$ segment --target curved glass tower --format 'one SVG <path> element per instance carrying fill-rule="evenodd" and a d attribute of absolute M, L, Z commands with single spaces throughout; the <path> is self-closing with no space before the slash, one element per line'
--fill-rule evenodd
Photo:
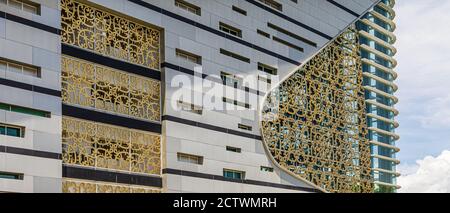
<path fill-rule="evenodd" d="M 396 0 L 382 0 L 373 10 L 366 14 L 364 18 L 356 24 L 360 35 L 362 63 L 366 101 L 367 121 L 369 131 L 368 138 L 371 145 L 372 171 L 375 183 L 375 192 L 395 192 L 399 187 L 396 183 L 396 179 L 400 174 L 396 172 L 396 166 L 400 163 L 396 158 L 396 154 L 399 150 L 394 143 L 399 139 L 399 135 L 395 134 L 395 130 L 399 125 L 394 119 L 399 113 L 394 107 L 398 100 L 394 94 L 398 88 L 394 81 L 397 77 L 397 73 L 393 69 L 397 66 L 397 61 L 393 58 L 396 53 L 396 49 L 393 45 L 396 40 L 394 33 L 396 26 L 393 20 L 395 16 L 394 5 Z"/>

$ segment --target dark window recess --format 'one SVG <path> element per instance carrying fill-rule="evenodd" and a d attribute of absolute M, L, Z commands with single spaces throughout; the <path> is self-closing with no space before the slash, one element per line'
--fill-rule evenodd
<path fill-rule="evenodd" d="M 269 84 L 273 83 L 270 81 L 272 80 L 266 77 L 264 77 L 260 75 L 258 75 L 258 80 L 264 82 L 268 84 Z"/>
<path fill-rule="evenodd" d="M 227 151 L 238 153 L 241 153 L 242 149 L 241 151 L 241 148 L 234 147 L 228 146 L 226 148 Z"/>
<path fill-rule="evenodd" d="M 297 3 L 299 2 L 296 0 L 291 0 L 292 2 Z"/>
<path fill-rule="evenodd" d="M 202 115 L 203 109 L 204 108 L 193 104 L 187 103 L 180 100 L 177 103 L 181 110 L 194 113 L 197 114 Z"/>
<path fill-rule="evenodd" d="M 242 78 L 238 77 L 235 75 L 230 74 L 225 72 L 221 72 L 221 78 L 224 85 L 233 86 L 234 88 L 238 88 L 242 83 L 243 82 Z"/>
<path fill-rule="evenodd" d="M 232 8 L 232 10 L 241 14 L 247 16 L 247 11 L 244 10 L 233 5 Z"/>
<path fill-rule="evenodd" d="M 242 31 L 239 29 L 234 27 L 221 22 L 219 24 L 219 29 L 224 32 L 231 35 L 242 38 Z"/>
<path fill-rule="evenodd" d="M 258 70 L 272 75 L 277 75 L 277 69 L 268 65 L 262 64 L 263 63 L 258 63 Z"/>
<path fill-rule="evenodd" d="M 0 179 L 5 179 L 18 180 L 22 180 L 24 179 L 24 175 L 22 174 L 13 173 L 5 172 L 0 172 Z"/>
<path fill-rule="evenodd" d="M 176 57 L 180 58 L 187 61 L 201 65 L 202 63 L 202 57 L 197 55 L 180 49 L 176 49 Z"/>
<path fill-rule="evenodd" d="M 252 131 L 252 127 L 247 125 L 242 124 L 238 124 L 238 128 L 241 129 L 249 131 Z"/>
<path fill-rule="evenodd" d="M 272 172 L 275 170 L 273 168 L 269 167 L 261 166 L 260 170 L 264 172 Z"/>
<path fill-rule="evenodd" d="M 287 41 L 281 39 L 277 37 L 273 36 L 273 40 L 285 45 L 298 51 L 303 52 L 304 52 L 304 49 L 298 46 Z"/>
<path fill-rule="evenodd" d="M 50 118 L 52 113 L 39 110 L 32 109 L 23 107 L 0 103 L 0 109 L 3 110 L 14 112 L 31 115 L 42 117 Z"/>
<path fill-rule="evenodd" d="M 243 171 L 238 171 L 234 170 L 224 169 L 223 172 L 223 176 L 228 179 L 232 179 L 241 180 L 245 179 L 245 172 Z"/>
<path fill-rule="evenodd" d="M 257 30 L 257 34 L 261 35 L 265 37 L 270 38 L 270 34 L 258 29 Z"/>
<path fill-rule="evenodd" d="M 240 60 L 247 63 L 250 63 L 250 59 L 246 57 L 231 52 L 223 49 L 220 49 L 220 53 L 227 56 L 232 57 L 232 58 Z"/>
<path fill-rule="evenodd" d="M 237 106 L 239 106 L 249 109 L 251 108 L 250 104 L 245 103 L 237 101 L 238 100 L 234 100 L 224 97 L 223 98 L 223 102 L 236 105 Z"/>
<path fill-rule="evenodd" d="M 177 160 L 181 162 L 190 163 L 194 164 L 203 165 L 203 157 L 201 156 L 194 155 L 182 153 L 177 153 Z"/>
<path fill-rule="evenodd" d="M 175 6 L 176 6 L 184 10 L 188 11 L 197 15 L 201 16 L 201 8 L 195 5 L 182 0 L 175 0 Z"/>
<path fill-rule="evenodd" d="M 277 10 L 282 11 L 282 4 L 279 3 L 273 0 L 258 0 L 261 2 Z"/>
<path fill-rule="evenodd" d="M 293 33 L 282 28 L 271 23 L 268 23 L 268 27 L 273 29 L 277 31 L 287 35 L 300 41 L 310 45 L 314 47 L 317 47 L 317 44 L 314 42 L 302 37 L 297 35 L 298 34 Z"/>

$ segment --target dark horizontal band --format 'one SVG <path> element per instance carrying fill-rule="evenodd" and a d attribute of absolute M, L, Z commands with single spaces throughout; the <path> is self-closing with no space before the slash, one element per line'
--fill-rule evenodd
<path fill-rule="evenodd" d="M 322 192 L 316 189 L 297 186 L 281 184 L 261 181 L 244 179 L 243 180 L 229 179 L 226 178 L 222 176 L 202 173 L 187 171 L 175 169 L 165 168 L 167 169 L 163 169 L 163 174 L 170 174 L 175 175 L 192 177 L 206 179 L 221 181 L 231 182 L 243 184 L 255 185 L 269 187 L 280 188 L 284 189 L 301 191 L 306 192 L 313 192 L 320 193 Z"/>
<path fill-rule="evenodd" d="M 98 64 L 116 69 L 130 73 L 154 79 L 160 81 L 161 79 L 161 72 L 156 70 L 137 65 L 123 61 L 100 55 L 93 52 L 76 47 L 66 44 L 62 44 L 62 54 L 70 56 L 92 62 Z"/>
<path fill-rule="evenodd" d="M 133 174 L 124 173 L 116 172 L 86 168 L 74 167 L 66 165 L 63 165 L 63 172 L 62 176 L 66 178 L 70 178 L 86 180 L 106 182 L 124 184 L 146 186 L 153 187 L 157 187 L 162 188 L 162 177 L 157 177 L 145 175 Z"/>
<path fill-rule="evenodd" d="M 51 89 L 33 85 L 15 81 L 7 79 L 1 78 L 0 79 L 0 85 L 3 85 L 16 88 L 30 91 L 48 95 L 57 97 L 61 97 L 61 91 L 59 91 Z"/>
<path fill-rule="evenodd" d="M 193 76 L 200 75 L 200 73 L 197 73 L 193 70 L 188 69 L 177 65 L 166 62 L 165 62 L 160 66 L 163 68 L 167 68 L 181 72 Z M 258 95 L 264 96 L 265 94 L 264 92 L 249 88 L 250 87 L 239 86 L 234 88 L 238 89 L 243 90 L 243 91 Z M 220 84 L 223 84 L 223 82 L 221 78 L 213 77 L 211 75 L 203 74 L 204 73 L 201 74 L 203 79 L 208 78 L 208 80 L 210 80 Z"/>
<path fill-rule="evenodd" d="M 330 3 L 343 10 L 356 17 L 357 17 L 361 16 L 359 14 L 344 6 L 333 0 L 326 0 Z"/>
<path fill-rule="evenodd" d="M 163 121 L 170 121 L 187 125 L 193 126 L 210 130 L 224 133 L 239 136 L 253 139 L 258 140 L 262 140 L 262 137 L 259 135 L 255 135 L 238 131 L 221 127 L 216 126 L 185 119 L 172 116 L 168 115 L 164 115 L 162 118 Z"/>
<path fill-rule="evenodd" d="M 46 25 L 30 20 L 17 16 L 1 11 L 0 12 L 0 18 L 4 18 L 4 19 L 12 21 L 26 25 L 31 27 L 49 32 L 57 35 L 61 35 L 61 30 L 50 26 Z"/>
<path fill-rule="evenodd" d="M 62 115 L 85 120 L 118 126 L 128 128 L 134 129 L 156 133 L 161 134 L 161 124 L 154 123 L 132 118 L 124 117 L 97 111 L 91 110 L 63 104 L 62 107 Z"/>
<path fill-rule="evenodd" d="M 248 2 L 254 5 L 271 13 L 275 15 L 299 26 L 324 38 L 329 40 L 333 39 L 333 37 L 328 35 L 305 24 L 300 22 L 297 20 L 292 18 L 265 5 L 255 0 L 245 0 Z"/>
<path fill-rule="evenodd" d="M 302 64 L 297 61 L 281 55 L 271 51 L 250 43 L 241 39 L 212 28 L 202 24 L 194 21 L 182 16 L 163 9 L 144 1 L 140 0 L 127 0 L 129 1 L 149 9 L 165 15 L 171 17 L 180 21 L 191 25 L 212 33 L 222 37 L 236 42 L 264 53 L 285 61 L 292 64 L 299 66 Z"/>
<path fill-rule="evenodd" d="M 62 155 L 58 153 L 47 152 L 43 151 L 33 150 L 20 148 L 5 146 L 1 146 L 0 144 L 0 153 L 5 153 L 21 155 L 27 156 L 44 158 L 60 160 L 62 159 Z"/>

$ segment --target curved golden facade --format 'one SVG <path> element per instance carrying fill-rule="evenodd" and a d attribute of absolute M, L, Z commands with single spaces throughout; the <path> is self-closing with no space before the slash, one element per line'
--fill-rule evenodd
<path fill-rule="evenodd" d="M 353 28 L 346 31 L 298 70 L 270 92 L 265 99 L 262 111 L 262 133 L 265 146 L 275 162 L 283 169 L 301 179 L 305 180 L 327 192 L 373 192 L 370 164 L 370 150 L 369 143 L 366 137 L 367 131 L 365 113 L 364 90 L 362 84 L 361 59 L 359 53 L 358 35 Z"/>

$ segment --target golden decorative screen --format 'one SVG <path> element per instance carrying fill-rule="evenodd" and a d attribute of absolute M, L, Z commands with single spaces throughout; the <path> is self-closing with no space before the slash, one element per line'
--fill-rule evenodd
<path fill-rule="evenodd" d="M 151 134 L 144 132 L 82 120 L 67 117 L 63 117 L 62 124 L 63 163 L 66 164 L 125 171 L 130 172 L 150 174 L 157 175 L 161 175 L 161 141 L 160 136 Z"/>
<path fill-rule="evenodd" d="M 370 146 L 366 138 L 367 130 L 365 112 L 364 91 L 362 85 L 362 77 L 361 60 L 359 54 L 358 34 L 353 30 L 348 30 L 310 60 L 306 64 L 269 93 L 265 101 L 262 114 L 262 133 L 265 146 L 278 164 L 295 175 L 329 192 L 373 192 L 370 164 Z"/>
<path fill-rule="evenodd" d="M 63 193 L 161 193 L 160 189 L 142 186 L 129 185 L 123 184 L 114 184 L 98 182 L 81 180 L 67 179 L 63 179 L 62 189 Z"/>
<path fill-rule="evenodd" d="M 64 56 L 62 58 L 62 99 L 63 103 L 104 110 L 146 120 L 160 122 L 160 82 L 155 80 L 150 79 L 130 74 L 124 72 L 77 59 Z"/>
<path fill-rule="evenodd" d="M 75 46 L 85 49 L 93 51 L 100 54 L 143 66 L 157 70 L 160 70 L 160 38 L 161 34 L 159 30 L 146 26 L 116 15 L 73 0 L 61 0 L 61 7 L 62 43 Z"/>

